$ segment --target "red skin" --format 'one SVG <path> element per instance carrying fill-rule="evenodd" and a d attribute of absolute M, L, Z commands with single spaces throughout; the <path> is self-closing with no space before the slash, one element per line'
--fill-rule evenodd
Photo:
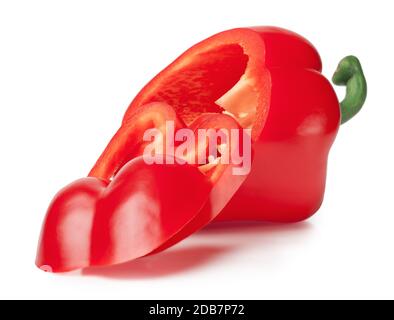
<path fill-rule="evenodd" d="M 44 271 L 53 272 L 62 272 L 69 271 L 85 267 L 90 264 L 90 255 L 91 237 L 87 235 L 91 234 L 92 223 L 94 218 L 96 202 L 103 190 L 108 185 L 104 181 L 94 178 L 82 178 L 70 184 L 59 191 L 52 201 L 48 209 L 43 225 L 40 238 L 36 260 L 36 265 Z"/>
<path fill-rule="evenodd" d="M 328 154 L 331 146 L 336 136 L 340 123 L 340 112 L 337 98 L 329 82 L 316 71 L 298 68 L 293 70 L 280 69 L 272 70 L 271 75 L 273 87 L 271 94 L 271 102 L 270 111 L 263 132 L 254 144 L 255 156 L 250 175 L 218 217 L 218 220 L 259 220 L 275 222 L 295 222 L 305 220 L 315 213 L 321 205 L 324 195 Z"/>
<path fill-rule="evenodd" d="M 295 222 L 307 219 L 320 208 L 324 196 L 328 153 L 334 141 L 340 125 L 340 111 L 339 102 L 331 83 L 321 74 L 322 66 L 319 54 L 313 46 L 295 34 L 262 28 L 256 28 L 266 45 L 266 66 L 270 70 L 271 86 L 269 112 L 262 133 L 254 143 L 255 157 L 250 175 L 220 215 L 218 220 L 259 220 L 275 222 Z"/>
<path fill-rule="evenodd" d="M 194 219 L 206 202 L 212 187 L 210 181 L 195 167 L 188 165 L 147 165 L 140 156 L 126 164 L 109 184 L 93 177 L 80 179 L 61 190 L 54 198 L 48 210 L 42 231 L 36 262 L 37 266 L 46 271 L 57 272 L 64 272 L 91 266 L 117 264 L 147 255 L 170 239 Z M 193 193 L 187 188 L 193 183 Z"/>

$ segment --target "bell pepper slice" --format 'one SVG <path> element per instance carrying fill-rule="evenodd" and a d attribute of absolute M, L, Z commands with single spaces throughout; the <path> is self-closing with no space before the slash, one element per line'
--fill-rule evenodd
<path fill-rule="evenodd" d="M 194 166 L 177 164 L 147 165 L 141 157 L 137 157 L 123 166 L 110 183 L 91 177 L 81 179 L 67 186 L 56 195 L 50 206 L 43 226 L 36 263 L 43 271 L 62 272 L 93 266 L 117 264 L 147 255 L 169 240 L 194 218 L 206 202 L 212 187 L 209 179 Z"/>
<path fill-rule="evenodd" d="M 36 265 L 45 272 L 64 272 L 82 268 L 90 265 L 91 232 L 93 220 L 95 215 L 95 208 L 97 200 L 108 183 L 102 180 L 90 177 L 80 179 L 70 184 L 62 189 L 56 194 L 48 208 L 41 232 L 36 260 Z"/>
<path fill-rule="evenodd" d="M 170 164 L 159 164 L 147 165 L 141 156 L 140 157 L 131 161 L 121 169 L 103 193 L 97 203 L 96 212 L 91 235 L 91 266 L 117 264 L 138 258 L 147 255 L 169 240 L 195 218 L 208 198 L 211 188 L 211 182 L 196 167 L 188 165 Z"/>
<path fill-rule="evenodd" d="M 88 178 L 81 179 L 67 186 L 56 195 L 49 208 L 43 227 L 36 263 L 43 271 L 64 272 L 87 267 L 117 264 L 160 251 L 173 245 L 207 224 L 214 219 L 245 178 L 240 176 L 234 184 L 227 184 L 227 192 L 218 192 L 217 187 L 226 182 L 231 175 L 230 169 L 237 166 L 225 163 L 179 164 L 176 160 L 171 164 L 147 164 L 141 154 L 146 144 L 142 139 L 145 129 L 155 128 L 161 130 L 165 134 L 164 123 L 174 120 L 178 129 L 183 125 L 170 106 L 162 103 L 152 103 L 137 110 L 134 117 L 116 133 Z M 189 128 L 194 131 L 204 128 L 216 130 L 240 128 L 234 119 L 227 115 L 206 114 L 198 119 Z M 209 145 L 197 144 L 197 150 L 205 152 Z M 183 160 L 196 158 L 193 154 L 187 154 Z"/>
<path fill-rule="evenodd" d="M 131 117 L 121 127 L 109 143 L 88 176 L 103 179 L 110 179 L 112 175 L 116 173 L 116 168 L 120 168 L 123 161 L 142 154 L 142 148 L 134 146 L 141 144 L 141 138 L 143 134 L 142 128 L 146 129 L 153 126 L 160 129 L 166 140 L 164 125 L 166 121 L 177 120 L 176 130 L 182 128 L 183 122 L 169 105 L 163 103 L 153 102 L 147 105 L 137 108 Z M 184 156 L 183 160 L 197 167 L 206 177 L 210 181 L 212 188 L 206 202 L 199 212 L 177 233 L 167 241 L 162 243 L 153 253 L 161 251 L 177 243 L 210 223 L 220 212 L 245 180 L 247 175 L 233 175 L 234 168 L 242 167 L 243 163 L 235 163 L 220 161 L 213 163 L 203 163 L 198 166 L 198 153 L 206 154 L 209 148 L 209 141 L 196 141 L 196 150 Z M 203 129 L 211 130 L 215 133 L 221 130 L 238 130 L 234 149 L 230 140 L 226 143 L 221 142 L 221 146 L 225 145 L 232 160 L 232 154 L 238 153 L 241 149 L 245 133 L 233 117 L 225 114 L 205 113 L 196 118 L 188 127 L 194 133 L 194 137 L 198 137 L 198 130 Z M 112 210 L 107 210 L 109 215 L 113 214 Z M 172 145 L 177 144 L 173 140 Z"/>

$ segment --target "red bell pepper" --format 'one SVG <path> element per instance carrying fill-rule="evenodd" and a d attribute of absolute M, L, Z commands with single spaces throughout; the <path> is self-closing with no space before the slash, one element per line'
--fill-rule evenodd
<path fill-rule="evenodd" d="M 306 40 L 293 32 L 271 27 L 235 29 L 223 32 L 201 42 L 188 50 L 147 84 L 130 104 L 121 126 L 90 172 L 88 177 L 69 185 L 56 196 L 48 210 L 42 233 L 36 264 L 44 270 L 66 271 L 89 266 L 119 263 L 164 250 L 207 224 L 219 215 L 218 220 L 248 219 L 286 222 L 304 220 L 317 210 L 323 197 L 328 152 L 338 130 L 342 115 L 342 123 L 359 111 L 366 98 L 366 83 L 358 60 L 351 56 L 342 61 L 334 77 L 334 83 L 348 86 L 347 96 L 340 106 L 331 84 L 321 74 L 321 61 L 316 49 Z M 255 157 L 250 175 L 237 176 L 231 173 L 236 164 L 146 164 L 141 156 L 147 144 L 142 138 L 148 128 L 158 128 L 166 139 L 164 123 L 169 120 L 173 122 L 175 131 L 187 127 L 195 131 L 201 128 L 238 128 L 250 129 Z M 185 162 L 208 150 L 206 144 L 197 144 L 196 148 L 184 157 Z M 166 155 L 168 145 L 162 149 Z"/>
<path fill-rule="evenodd" d="M 182 119 L 188 124 L 202 113 L 230 113 L 245 128 L 251 128 L 255 158 L 251 173 L 240 189 L 219 216 L 217 220 L 259 220 L 281 222 L 293 222 L 306 219 L 316 212 L 321 205 L 324 193 L 328 153 L 337 133 L 341 120 L 346 121 L 359 111 L 366 98 L 366 84 L 359 61 L 354 57 L 348 57 L 341 62 L 334 78 L 334 83 L 348 86 L 347 96 L 340 106 L 336 95 L 329 81 L 321 74 L 322 64 L 318 52 L 306 39 L 290 31 L 273 27 L 256 27 L 229 30 L 218 34 L 201 42 L 188 50 L 161 72 L 143 88 L 129 106 L 122 121 L 127 122 L 136 107 L 154 101 L 160 101 L 170 103 Z"/>

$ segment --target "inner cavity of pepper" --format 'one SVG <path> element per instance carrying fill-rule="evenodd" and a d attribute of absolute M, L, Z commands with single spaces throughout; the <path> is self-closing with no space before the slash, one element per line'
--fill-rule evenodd
<path fill-rule="evenodd" d="M 243 48 L 238 44 L 226 44 L 206 51 L 200 52 L 189 58 L 175 71 L 161 82 L 159 86 L 144 100 L 142 104 L 153 102 L 164 102 L 172 106 L 184 122 L 188 125 L 200 115 L 204 113 L 224 113 L 233 116 L 243 128 L 251 128 L 255 119 L 258 96 L 258 91 L 254 89 L 253 79 L 248 78 L 245 74 L 248 66 L 249 57 L 244 52 Z"/>

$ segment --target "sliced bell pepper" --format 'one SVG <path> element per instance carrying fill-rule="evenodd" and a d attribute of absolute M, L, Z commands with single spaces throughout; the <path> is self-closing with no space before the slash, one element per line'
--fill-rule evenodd
<path fill-rule="evenodd" d="M 213 220 L 244 180 L 245 177 L 232 178 L 231 170 L 235 165 L 221 163 L 181 164 L 175 161 L 170 164 L 147 164 L 142 154 L 147 142 L 142 139 L 143 133 L 150 128 L 160 129 L 165 136 L 165 123 L 171 121 L 176 124 L 175 128 L 180 129 L 184 126 L 171 107 L 163 103 L 152 103 L 136 110 L 135 115 L 120 128 L 87 178 L 80 179 L 61 190 L 54 198 L 49 208 L 43 225 L 36 263 L 42 270 L 54 272 L 64 272 L 87 267 L 117 264 L 138 258 L 168 248 Z M 195 122 L 201 122 L 200 128 L 208 125 L 210 129 L 240 128 L 234 119 L 227 115 L 208 115 Z M 232 184 L 226 186 L 226 193 L 218 192 L 218 186 L 228 182 L 231 178 Z M 207 145 L 196 145 L 197 150 L 206 152 Z M 194 149 L 191 154 L 184 155 L 186 160 L 194 158 Z"/>
<path fill-rule="evenodd" d="M 168 104 L 154 102 L 136 108 L 128 120 L 124 122 L 110 142 L 90 172 L 88 176 L 103 179 L 110 179 L 112 175 L 116 174 L 116 170 L 126 159 L 130 159 L 138 155 L 142 154 L 144 143 L 142 144 L 143 126 L 145 130 L 150 127 L 160 128 L 165 140 L 164 122 L 171 120 L 176 123 L 175 130 L 180 129 L 185 126 L 183 122 Z M 219 162 L 213 165 L 209 163 L 200 165 L 199 170 L 209 179 L 212 188 L 210 191 L 209 198 L 199 212 L 199 213 L 171 238 L 167 242 L 163 242 L 153 253 L 161 251 L 175 244 L 210 223 L 221 211 L 245 180 L 248 175 L 233 175 L 233 169 L 241 166 L 244 164 L 225 163 Z M 194 132 L 194 136 L 198 136 L 197 131 L 200 129 L 223 130 L 239 129 L 239 135 L 237 141 L 242 143 L 243 139 L 243 132 L 241 127 L 231 116 L 219 113 L 205 113 L 200 115 L 190 123 L 189 128 Z M 197 144 L 195 153 L 189 154 L 185 156 L 185 161 L 189 160 L 193 160 L 193 166 L 197 163 L 198 152 L 207 152 L 208 144 Z M 230 147 L 229 153 L 234 152 Z M 189 186 L 194 186 L 191 182 Z"/>
<path fill-rule="evenodd" d="M 303 220 L 315 212 L 321 204 L 324 191 L 327 157 L 340 123 L 348 120 L 359 111 L 366 98 L 366 84 L 359 61 L 354 57 L 348 57 L 341 62 L 334 77 L 334 83 L 347 86 L 347 96 L 340 105 L 331 84 L 321 75 L 321 60 L 315 48 L 306 40 L 293 32 L 273 27 L 235 29 L 223 32 L 205 40 L 189 49 L 148 83 L 134 99 L 126 112 L 121 126 L 90 172 L 88 177 L 71 184 L 57 195 L 50 206 L 43 229 L 36 264 L 44 270 L 66 271 L 89 266 L 116 264 L 161 251 L 178 242 L 215 219 L 224 220 L 264 220 L 286 222 Z M 173 121 L 175 131 L 187 127 L 195 131 L 201 128 L 241 128 L 250 130 L 253 144 L 254 161 L 250 175 L 233 175 L 234 163 L 225 164 L 220 162 L 197 164 L 188 162 L 199 154 L 208 152 L 206 144 L 201 143 L 184 157 L 186 164 L 146 164 L 141 156 L 147 144 L 142 138 L 148 128 L 158 128 L 165 137 L 164 123 L 168 120 Z M 162 150 L 167 154 L 167 145 Z"/>

